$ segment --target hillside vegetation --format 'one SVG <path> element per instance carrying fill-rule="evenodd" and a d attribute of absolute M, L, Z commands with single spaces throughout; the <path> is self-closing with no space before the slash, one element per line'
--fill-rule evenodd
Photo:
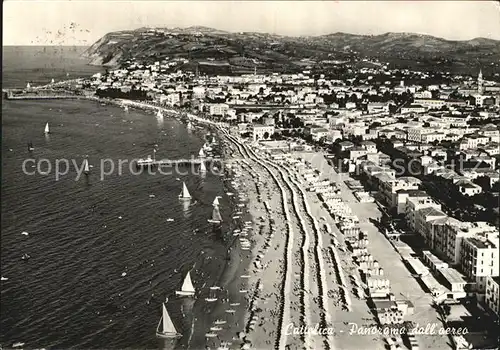
<path fill-rule="evenodd" d="M 248 32 L 232 33 L 204 27 L 191 27 L 186 29 L 148 28 L 108 33 L 89 48 L 84 54 L 96 65 L 117 66 L 129 59 L 136 59 L 147 62 L 159 60 L 166 57 L 181 57 L 189 59 L 191 63 L 206 64 L 206 60 L 226 62 L 233 71 L 253 69 L 257 67 L 261 71 L 290 71 L 302 69 L 307 66 L 335 64 L 335 61 L 353 62 L 361 59 L 378 60 L 403 68 L 411 68 L 434 69 L 450 71 L 475 71 L 480 67 L 491 72 L 500 72 L 500 41 L 482 38 L 478 38 L 466 41 L 453 41 L 426 35 L 407 33 L 388 33 L 380 35 L 357 35 L 341 33 L 309 37 L 294 37 Z"/>

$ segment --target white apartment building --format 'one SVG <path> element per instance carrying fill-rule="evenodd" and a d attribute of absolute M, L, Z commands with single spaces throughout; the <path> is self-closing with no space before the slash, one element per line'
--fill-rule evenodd
<path fill-rule="evenodd" d="M 430 128 L 414 127 L 416 128 L 408 128 L 407 131 L 407 140 L 410 141 L 421 143 L 423 142 L 423 135 L 434 133 L 435 133 L 435 130 Z"/>
<path fill-rule="evenodd" d="M 426 198 L 419 197 L 413 198 L 415 197 L 408 197 L 406 202 L 405 211 L 405 215 L 407 219 L 408 224 L 414 231 L 416 227 L 416 211 L 426 208 L 433 208 L 440 211 L 442 206 L 439 204 L 430 197 L 424 197 Z"/>
<path fill-rule="evenodd" d="M 418 104 L 423 106 L 427 108 L 438 109 L 445 105 L 447 103 L 443 100 L 435 99 L 420 99 L 416 98 L 414 101 L 415 104 Z"/>
<path fill-rule="evenodd" d="M 498 276 L 494 277 L 491 276 L 487 276 L 486 281 L 485 303 L 490 310 L 499 317 L 500 309 L 500 290 L 499 286 L 500 282 L 500 278 Z"/>
<path fill-rule="evenodd" d="M 272 135 L 273 135 L 275 131 L 275 127 L 272 125 L 253 125 L 252 134 L 254 142 L 255 141 L 263 139 L 267 139 Z"/>
<path fill-rule="evenodd" d="M 460 143 L 460 150 L 472 149 L 476 149 L 480 145 L 485 145 L 489 142 L 489 138 L 490 137 L 486 136 L 473 135 L 468 137 L 464 137 L 462 141 Z"/>
<path fill-rule="evenodd" d="M 486 277 L 489 276 L 495 277 L 499 276 L 499 264 L 500 254 L 498 233 L 494 238 L 493 235 L 476 235 L 473 237 L 465 238 L 461 243 L 461 247 L 460 266 L 465 275 L 476 282 L 476 289 L 479 294 L 484 294 L 486 290 Z"/>
<path fill-rule="evenodd" d="M 229 109 L 229 106 L 226 104 L 209 104 L 210 105 L 207 105 L 209 114 L 215 116 L 222 116 L 226 115 Z"/>
<path fill-rule="evenodd" d="M 430 132 L 432 133 L 423 134 L 421 137 L 421 142 L 424 143 L 431 143 L 435 141 L 441 142 L 442 140 L 446 139 L 446 135 L 444 133 L 436 132 Z"/>

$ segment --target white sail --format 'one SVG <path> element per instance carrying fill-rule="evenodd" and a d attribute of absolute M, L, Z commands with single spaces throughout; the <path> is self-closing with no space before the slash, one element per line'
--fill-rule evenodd
<path fill-rule="evenodd" d="M 207 169 L 204 162 L 202 161 L 200 164 L 200 172 L 206 172 L 207 170 Z"/>
<path fill-rule="evenodd" d="M 157 116 L 159 118 L 163 118 L 163 115 L 161 111 L 159 110 L 158 109 Z"/>
<path fill-rule="evenodd" d="M 218 208 L 218 206 L 214 206 L 213 212 L 212 215 L 212 221 L 215 222 L 221 222 L 222 220 L 222 218 Z"/>
<path fill-rule="evenodd" d="M 55 81 L 52 77 L 51 82 L 52 85 L 53 83 L 54 85 Z"/>
<path fill-rule="evenodd" d="M 216 196 L 213 202 L 213 206 L 219 206 L 219 201 L 217 196 Z"/>
<path fill-rule="evenodd" d="M 181 291 L 186 292 L 190 292 L 194 293 L 195 291 L 194 287 L 192 283 L 190 275 L 190 271 L 188 271 L 188 272 L 182 286 Z"/>
<path fill-rule="evenodd" d="M 203 149 L 204 148 L 200 149 L 199 154 L 200 157 L 205 157 L 205 153 Z"/>
<path fill-rule="evenodd" d="M 87 159 L 84 159 L 84 171 L 85 173 L 89 173 L 90 169 L 89 171 L 89 164 Z"/>
<path fill-rule="evenodd" d="M 177 333 L 177 331 L 167 311 L 165 303 L 163 303 L 162 308 L 162 324 L 163 322 L 162 329 L 163 333 Z"/>
<path fill-rule="evenodd" d="M 49 128 L 49 124 L 47 121 L 45 128 L 45 131 L 43 132 L 48 133 L 50 132 Z"/>
<path fill-rule="evenodd" d="M 26 88 L 29 89 L 31 87 L 29 82 L 28 81 Z"/>
<path fill-rule="evenodd" d="M 180 195 L 181 198 L 191 198 L 191 196 L 185 183 L 186 182 L 183 182 L 183 186 L 182 191 Z"/>

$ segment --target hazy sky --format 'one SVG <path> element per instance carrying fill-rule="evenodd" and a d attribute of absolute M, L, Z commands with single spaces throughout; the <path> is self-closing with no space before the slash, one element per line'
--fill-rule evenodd
<path fill-rule="evenodd" d="M 497 1 L 337 1 L 280 1 L 276 2 L 256 1 L 125 1 L 110 0 L 105 1 L 8 0 L 3 2 L 3 45 L 90 45 L 108 32 L 148 26 L 153 27 L 188 27 L 194 25 L 201 25 L 229 31 L 249 31 L 266 32 L 287 35 L 317 35 L 338 32 L 346 32 L 358 34 L 381 34 L 387 32 L 413 32 L 457 40 L 481 37 L 500 39 L 500 6 Z"/>

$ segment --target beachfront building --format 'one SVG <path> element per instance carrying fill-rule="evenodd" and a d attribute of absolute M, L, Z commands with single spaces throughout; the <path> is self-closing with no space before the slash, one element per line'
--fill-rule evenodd
<path fill-rule="evenodd" d="M 215 116 L 225 116 L 229 110 L 229 106 L 226 104 L 208 104 L 204 106 L 205 111 L 210 115 Z"/>
<path fill-rule="evenodd" d="M 441 211 L 441 205 L 439 204 L 433 199 L 430 196 L 426 195 L 426 197 L 408 197 L 406 202 L 405 213 L 408 225 L 412 230 L 416 230 L 417 224 L 417 216 L 416 212 L 422 209 L 431 208 L 435 209 L 437 211 Z M 418 219 L 426 213 L 421 212 Z M 418 226 L 421 227 L 421 225 Z"/>
<path fill-rule="evenodd" d="M 461 243 L 461 248 L 460 265 L 462 270 L 466 275 L 469 278 L 475 282 L 475 290 L 478 294 L 478 297 L 483 296 L 486 290 L 486 277 L 490 276 L 494 277 L 499 276 L 499 264 L 500 254 L 498 234 L 494 235 L 476 235 L 473 237 L 465 238 Z"/>
<path fill-rule="evenodd" d="M 272 125 L 254 124 L 252 130 L 252 136 L 254 141 L 260 140 L 263 139 L 268 139 L 273 135 L 275 131 L 275 127 Z"/>
<path fill-rule="evenodd" d="M 413 213 L 414 223 L 414 228 L 415 232 L 421 235 L 424 239 L 427 245 L 434 249 L 434 240 L 432 226 L 432 221 L 439 219 L 445 218 L 448 216 L 440 210 L 434 207 L 427 207 L 418 210 Z"/>
<path fill-rule="evenodd" d="M 401 177 L 394 179 L 388 179 L 388 181 L 381 181 L 379 189 L 381 195 L 385 202 L 390 208 L 394 208 L 397 206 L 398 202 L 397 203 L 398 198 L 397 194 L 398 190 L 418 190 L 421 181 L 416 178 L 412 177 Z"/>
<path fill-rule="evenodd" d="M 500 281 L 500 277 L 496 276 L 497 277 L 487 276 L 486 281 L 485 303 L 491 312 L 496 315 L 497 318 L 500 318 L 500 286 L 499 288 Z"/>

